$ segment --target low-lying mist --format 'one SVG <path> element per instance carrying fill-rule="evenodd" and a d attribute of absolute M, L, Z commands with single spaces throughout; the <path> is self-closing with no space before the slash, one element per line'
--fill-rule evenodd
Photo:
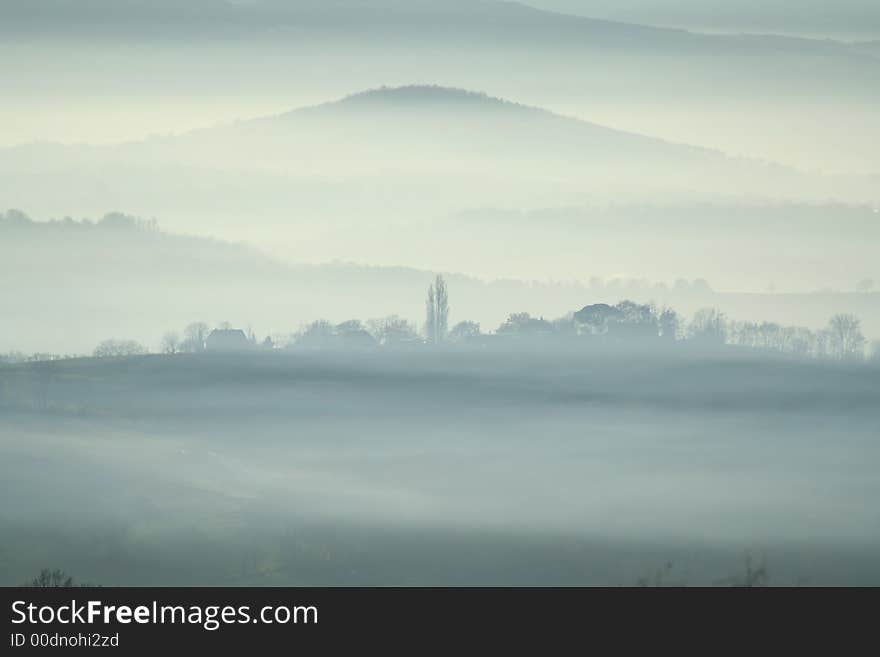
<path fill-rule="evenodd" d="M 1 474 L 6 490 L 1 510 L 0 583 L 17 584 L 44 567 L 61 567 L 81 579 L 106 584 L 632 584 L 673 562 L 667 581 L 693 585 L 733 582 L 743 574 L 745 553 L 765 562 L 774 584 L 880 583 L 876 559 L 880 522 L 872 502 L 880 492 L 876 473 L 880 371 L 875 366 L 816 363 L 708 352 L 588 349 L 576 353 L 519 346 L 511 350 L 204 354 L 75 360 L 0 368 Z"/>

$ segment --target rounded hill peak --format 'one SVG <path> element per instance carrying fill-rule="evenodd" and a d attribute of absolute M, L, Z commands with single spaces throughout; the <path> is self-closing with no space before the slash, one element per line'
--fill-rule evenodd
<path fill-rule="evenodd" d="M 416 105 L 423 104 L 427 105 L 448 104 L 473 106 L 477 105 L 488 106 L 516 106 L 516 104 L 483 93 L 457 88 L 434 85 L 409 85 L 396 87 L 382 87 L 353 94 L 338 101 L 337 105 L 379 105 L 383 104 L 396 105 Z"/>

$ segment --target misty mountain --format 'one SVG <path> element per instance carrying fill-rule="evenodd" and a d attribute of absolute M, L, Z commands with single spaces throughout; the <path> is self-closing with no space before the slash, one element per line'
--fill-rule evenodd
<path fill-rule="evenodd" d="M 309 1 L 228 3 L 217 0 L 195 0 L 191 2 L 15 0 L 0 5 L 0 33 L 6 37 L 6 55 L 0 62 L 7 93 L 0 111 L 0 145 L 36 139 L 116 142 L 168 131 L 178 131 L 310 105 L 360 89 L 425 82 L 484 91 L 622 129 L 720 149 L 729 153 L 825 171 L 871 173 L 880 170 L 874 143 L 879 129 L 876 117 L 880 69 L 876 57 L 845 42 L 760 35 L 712 35 L 564 15 L 509 2 L 451 1 Z M 37 75 L 16 62 L 31 62 Z"/>
<path fill-rule="evenodd" d="M 219 213 L 259 213 L 292 216 L 302 212 L 320 213 L 322 219 L 382 214 L 387 217 L 430 215 L 480 206 L 541 207 L 578 203 L 597 198 L 614 200 L 625 194 L 629 200 L 707 199 L 719 195 L 742 198 L 873 200 L 877 188 L 871 178 L 806 175 L 789 168 L 729 157 L 706 149 L 665 142 L 463 90 L 421 86 L 365 91 L 337 102 L 186 134 L 104 147 L 29 145 L 0 151 L 0 194 L 11 206 L 32 207 L 47 215 L 67 212 L 102 213 L 110 207 L 132 208 L 142 215 L 206 214 L 222 207 Z"/>
<path fill-rule="evenodd" d="M 526 41 L 539 45 L 674 51 L 695 54 L 749 52 L 800 52 L 848 57 L 846 49 L 838 42 L 780 36 L 706 35 L 682 30 L 638 25 L 639 21 L 619 22 L 545 11 L 525 3 L 484 0 L 258 0 L 251 2 L 227 2 L 223 0 L 190 0 L 183 2 L 136 0 L 6 0 L 3 10 L 5 28 L 28 34 L 52 33 L 173 38 L 190 35 L 211 36 L 226 35 L 255 36 L 283 39 L 321 36 L 325 38 L 358 35 L 375 38 L 476 40 L 481 39 Z"/>
<path fill-rule="evenodd" d="M 350 95 L 343 99 L 279 114 L 176 135 L 104 147 L 34 144 L 4 151 L 6 168 L 23 170 L 67 166 L 76 163 L 110 161 L 118 163 L 146 164 L 162 161 L 220 169 L 241 168 L 264 171 L 346 177 L 352 167 L 368 174 L 399 162 L 400 172 L 413 172 L 412 166 L 433 171 L 441 169 L 454 157 L 453 170 L 467 169 L 471 164 L 521 168 L 534 166 L 532 160 L 555 162 L 566 167 L 590 162 L 603 168 L 618 162 L 630 162 L 636 167 L 661 161 L 666 167 L 677 162 L 692 166 L 732 166 L 732 160 L 708 149 L 680 145 L 563 116 L 541 109 L 467 90 L 423 85 L 376 89 Z M 571 171 L 571 175 L 581 177 L 579 171 Z"/>
<path fill-rule="evenodd" d="M 481 94 L 441 87 L 412 86 L 372 90 L 337 101 L 183 134 L 109 146 L 35 144 L 0 150 L 0 196 L 9 206 L 26 208 L 37 216 L 100 216 L 119 207 L 143 217 L 158 217 L 169 231 L 207 235 L 254 245 L 285 262 L 318 264 L 339 260 L 369 265 L 398 265 L 420 271 L 458 271 L 484 279 L 588 280 L 592 277 L 664 281 L 705 278 L 727 291 L 852 289 L 863 279 L 880 280 L 872 255 L 877 230 L 876 179 L 821 176 L 630 133 Z M 512 308 L 501 302 L 489 316 L 496 326 Z M 810 320 L 820 324 L 839 308 L 832 306 Z M 267 314 L 260 321 L 280 330 Z M 851 202 L 828 203 L 830 197 Z M 552 312 L 568 311 L 561 303 Z"/>
<path fill-rule="evenodd" d="M 743 0 L 735 3 L 724 0 L 525 0 L 525 4 L 544 9 L 599 18 L 711 31 L 795 34 L 850 39 L 858 35 L 876 35 L 880 26 L 880 8 L 871 0 L 837 0 L 830 10 L 827 0 Z"/>
<path fill-rule="evenodd" d="M 687 177 L 720 169 L 720 177 L 727 180 L 741 164 L 710 150 L 669 143 L 554 114 L 548 111 L 465 90 L 431 86 L 410 86 L 395 88 L 383 88 L 355 94 L 335 102 L 168 139 L 157 139 L 123 150 L 117 147 L 115 157 L 155 158 L 215 167 L 233 152 L 237 162 L 251 168 L 327 178 L 388 175 L 412 177 L 418 174 L 462 178 L 478 172 L 488 185 L 493 178 L 502 179 L 506 196 L 517 192 L 508 182 L 513 177 L 534 181 L 575 182 L 579 188 L 596 186 L 589 178 L 617 176 L 627 171 L 643 180 L 630 186 L 646 188 L 644 171 L 652 171 L 656 176 L 684 169 Z M 768 174 L 762 167 L 758 177 L 762 179 Z M 755 162 L 741 168 L 760 168 Z"/>

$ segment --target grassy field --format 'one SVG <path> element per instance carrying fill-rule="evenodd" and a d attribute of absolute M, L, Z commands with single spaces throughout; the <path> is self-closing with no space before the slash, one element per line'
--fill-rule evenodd
<path fill-rule="evenodd" d="M 880 473 L 880 368 L 763 358 L 738 353 L 428 350 L 408 353 L 273 353 L 155 356 L 26 363 L 0 369 L 0 585 L 19 584 L 49 566 L 99 584 L 431 585 L 724 584 L 744 581 L 746 555 L 769 569 L 771 584 L 880 584 Z"/>

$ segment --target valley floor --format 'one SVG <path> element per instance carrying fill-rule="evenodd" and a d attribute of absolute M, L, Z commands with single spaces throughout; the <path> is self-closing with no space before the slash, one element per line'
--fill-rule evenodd
<path fill-rule="evenodd" d="M 747 563 L 767 566 L 770 584 L 880 584 L 880 515 L 874 502 L 880 495 L 880 371 L 877 367 L 756 358 L 732 354 L 473 351 L 382 354 L 283 353 L 230 356 L 184 355 L 28 363 L 0 369 L 0 585 L 18 585 L 45 568 L 62 568 L 80 580 L 106 585 L 635 585 L 639 582 L 696 585 L 744 583 Z"/>

